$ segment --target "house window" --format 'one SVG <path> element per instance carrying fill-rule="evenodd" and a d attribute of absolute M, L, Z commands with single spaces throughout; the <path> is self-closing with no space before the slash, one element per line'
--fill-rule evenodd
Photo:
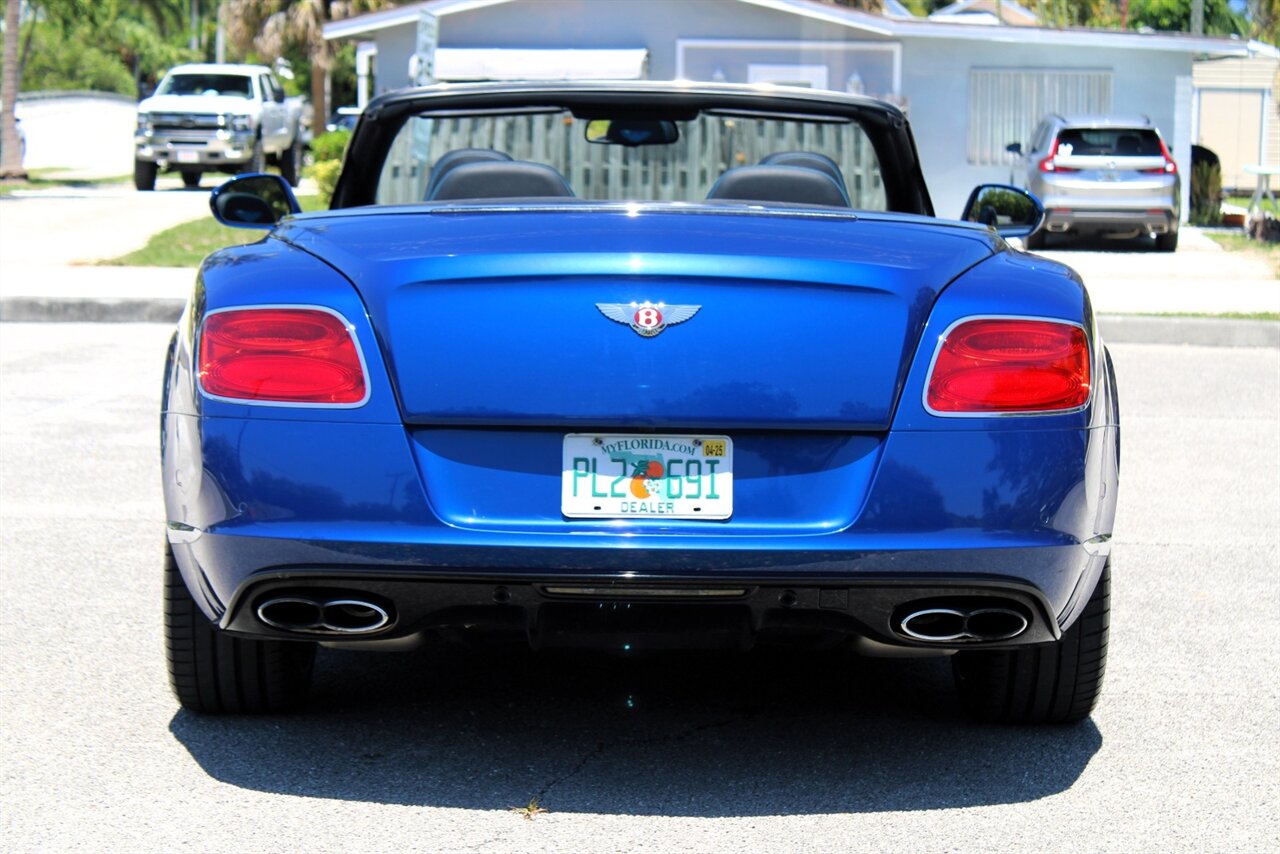
<path fill-rule="evenodd" d="M 978 165 L 1010 164 L 1014 157 L 1005 151 L 1008 144 L 1019 141 L 1027 151 L 1032 131 L 1042 118 L 1049 113 L 1080 114 L 1108 114 L 1112 108 L 1112 71 L 1098 69 L 971 69 L 970 74 L 968 149 L 968 162 Z"/>
<path fill-rule="evenodd" d="M 828 89 L 828 66 L 821 64 L 763 64 L 751 63 L 748 67 L 748 83 L 766 83 L 822 89 Z"/>

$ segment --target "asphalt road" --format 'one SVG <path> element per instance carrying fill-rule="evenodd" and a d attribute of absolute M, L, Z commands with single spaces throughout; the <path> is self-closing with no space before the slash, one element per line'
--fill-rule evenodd
<path fill-rule="evenodd" d="M 1 846 L 4 850 L 489 851 L 1273 851 L 1280 847 L 1280 643 L 1280 351 L 1136 345 L 1115 346 L 1125 430 L 1113 597 L 1112 647 L 1103 702 L 1090 721 L 1068 728 L 1006 728 L 972 725 L 959 716 L 945 664 L 766 654 L 631 660 L 508 652 L 323 653 L 311 708 L 291 718 L 212 719 L 179 712 L 165 685 L 160 632 L 160 539 L 163 531 L 157 460 L 157 401 L 166 329 L 159 326 L 4 324 L 0 326 L 0 712 Z M 536 798 L 550 811 L 529 821 L 508 810 Z"/>

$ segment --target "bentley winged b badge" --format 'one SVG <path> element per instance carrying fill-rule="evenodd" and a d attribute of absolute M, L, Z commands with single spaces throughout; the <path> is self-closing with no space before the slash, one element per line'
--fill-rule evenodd
<path fill-rule="evenodd" d="M 668 305 L 662 302 L 656 303 L 646 301 L 642 303 L 633 302 L 626 304 L 596 303 L 596 306 L 603 315 L 612 320 L 630 326 L 635 332 L 643 337 L 654 337 L 668 327 L 685 321 L 693 317 L 700 309 L 700 305 Z"/>

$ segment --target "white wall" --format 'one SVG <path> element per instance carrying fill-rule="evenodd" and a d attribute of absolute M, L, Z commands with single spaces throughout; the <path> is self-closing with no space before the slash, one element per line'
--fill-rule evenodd
<path fill-rule="evenodd" d="M 974 185 L 986 182 L 1009 182 L 1009 166 L 974 166 L 967 162 L 970 68 L 1073 68 L 1110 69 L 1113 73 L 1113 114 L 1148 114 L 1172 148 L 1172 153 L 1185 180 L 1190 171 L 1190 127 L 1179 128 L 1185 136 L 1175 139 L 1175 80 L 1178 75 L 1191 75 L 1191 54 L 1185 53 L 1074 48 L 1012 44 L 985 46 L 975 42 L 934 39 L 905 40 L 903 59 L 903 92 L 909 99 L 909 117 L 937 214 L 948 217 L 957 216 Z M 1184 186 L 1183 213 L 1187 213 L 1186 190 Z"/>
<path fill-rule="evenodd" d="M 136 105 L 131 99 L 109 95 L 94 97 L 71 95 L 29 100 L 19 99 L 14 108 L 26 138 L 25 169 L 66 168 L 88 176 L 111 177 L 133 174 L 133 135 L 136 125 Z"/>

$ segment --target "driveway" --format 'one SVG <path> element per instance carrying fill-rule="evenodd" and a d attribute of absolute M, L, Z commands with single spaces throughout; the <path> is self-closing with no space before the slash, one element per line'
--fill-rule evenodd
<path fill-rule="evenodd" d="M 165 179 L 156 192 L 141 193 L 126 185 L 22 191 L 0 197 L 0 296 L 115 297 L 186 297 L 194 277 L 192 269 L 99 267 L 92 265 L 96 260 L 114 258 L 145 246 L 150 236 L 179 223 L 209 215 L 208 190 L 184 191 L 177 179 Z"/>
<path fill-rule="evenodd" d="M 156 426 L 167 325 L 7 324 L 0 336 L 0 531 L 0 585 L 6 601 L 0 628 L 0 848 L 11 851 L 351 851 L 611 852 L 1086 851 L 1276 851 L 1280 833 L 1279 645 L 1280 391 L 1276 350 L 1115 345 L 1125 430 L 1115 557 L 1111 654 L 1102 702 L 1090 721 L 1067 727 L 985 727 L 966 722 L 956 705 L 945 660 L 876 660 L 761 650 L 749 655 L 629 658 L 432 647 L 411 653 L 321 652 L 312 703 L 295 717 L 210 718 L 179 711 L 166 686 L 160 632 L 160 540 L 164 532 Z M 551 811 L 528 822 L 509 810 L 536 798 Z"/>
<path fill-rule="evenodd" d="M 1053 243 L 1039 254 L 1074 267 L 1088 285 L 1096 311 L 1100 313 L 1173 313 L 1280 312 L 1280 283 L 1271 264 L 1251 253 L 1227 251 L 1194 227 L 1182 227 L 1176 253 L 1154 252 L 1150 238 L 1123 240 L 1092 240 L 1064 246 Z"/>

